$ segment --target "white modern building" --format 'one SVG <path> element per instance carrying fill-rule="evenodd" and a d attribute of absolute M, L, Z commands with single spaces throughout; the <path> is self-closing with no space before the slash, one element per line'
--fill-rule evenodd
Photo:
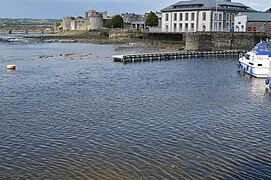
<path fill-rule="evenodd" d="M 269 34 L 271 34 L 271 13 L 261 12 L 241 12 L 235 16 L 235 25 L 234 27 L 236 32 L 263 32 Z"/>
<path fill-rule="evenodd" d="M 185 32 L 208 31 L 229 31 L 234 29 L 234 23 L 235 15 L 241 12 L 256 12 L 251 8 L 240 3 L 232 2 L 229 0 L 192 0 L 190 1 L 181 1 L 161 10 L 162 14 L 162 32 Z"/>

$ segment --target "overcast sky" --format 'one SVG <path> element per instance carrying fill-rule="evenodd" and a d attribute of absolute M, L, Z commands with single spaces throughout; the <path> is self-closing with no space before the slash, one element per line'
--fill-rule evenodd
<path fill-rule="evenodd" d="M 53 18 L 60 19 L 64 16 L 80 16 L 84 15 L 84 11 L 89 8 L 94 9 L 98 11 L 108 11 L 109 15 L 113 15 L 117 13 L 133 12 L 138 13 L 142 13 L 150 11 L 158 11 L 174 3 L 178 2 L 178 0 L 0 0 L 0 18 L 25 18 L 23 17 L 32 18 Z M 264 11 L 271 8 L 271 0 L 232 0 L 232 2 L 239 2 L 251 7 L 256 10 Z"/>

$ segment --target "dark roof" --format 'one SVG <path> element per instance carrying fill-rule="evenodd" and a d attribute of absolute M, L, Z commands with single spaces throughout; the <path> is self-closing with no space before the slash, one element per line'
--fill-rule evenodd
<path fill-rule="evenodd" d="M 132 20 L 131 21 L 131 22 L 135 22 L 144 21 L 144 15 L 137 14 L 133 13 L 125 13 L 127 14 L 123 14 L 122 17 L 128 19 Z"/>
<path fill-rule="evenodd" d="M 231 2 L 231 0 L 192 0 L 190 1 L 181 1 L 170 6 L 161 10 L 163 12 L 180 11 L 199 10 L 205 10 L 216 9 L 216 6 L 218 10 L 224 10 L 239 11 L 237 12 L 244 11 L 256 11 L 241 3 Z"/>
<path fill-rule="evenodd" d="M 271 13 L 261 12 L 242 12 L 237 15 L 238 16 L 247 15 L 247 21 L 250 22 L 248 21 L 253 22 L 271 22 Z"/>

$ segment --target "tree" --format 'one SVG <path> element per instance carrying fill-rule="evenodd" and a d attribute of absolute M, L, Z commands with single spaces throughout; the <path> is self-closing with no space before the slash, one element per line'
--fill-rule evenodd
<path fill-rule="evenodd" d="M 61 25 L 61 21 L 59 20 L 57 21 L 56 21 L 55 25 L 56 23 L 56 27 L 62 26 Z"/>
<path fill-rule="evenodd" d="M 145 25 L 151 27 L 159 25 L 158 24 L 158 17 L 155 13 L 151 11 L 148 15 L 145 21 Z"/>
<path fill-rule="evenodd" d="M 110 20 L 106 20 L 105 23 L 105 27 L 110 28 L 111 28 L 111 20 L 109 19 Z"/>
<path fill-rule="evenodd" d="M 123 27 L 124 22 L 122 17 L 119 15 L 115 15 L 112 19 L 106 22 L 106 27 L 112 28 L 111 27 L 115 28 L 119 28 Z"/>
<path fill-rule="evenodd" d="M 266 10 L 266 12 L 271 13 L 271 8 L 267 9 L 269 10 Z"/>

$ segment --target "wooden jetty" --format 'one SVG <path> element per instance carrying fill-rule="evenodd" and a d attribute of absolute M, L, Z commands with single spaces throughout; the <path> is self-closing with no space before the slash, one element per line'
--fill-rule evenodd
<path fill-rule="evenodd" d="M 227 51 L 217 51 L 197 52 L 174 52 L 154 53 L 150 53 L 136 54 L 116 55 L 113 56 L 113 61 L 115 62 L 128 63 L 136 62 L 153 61 L 169 60 L 178 59 L 197 58 L 205 57 L 209 57 L 224 56 L 224 57 L 229 56 L 238 56 L 241 54 L 246 53 L 243 51 L 239 51 L 229 50 Z"/>

